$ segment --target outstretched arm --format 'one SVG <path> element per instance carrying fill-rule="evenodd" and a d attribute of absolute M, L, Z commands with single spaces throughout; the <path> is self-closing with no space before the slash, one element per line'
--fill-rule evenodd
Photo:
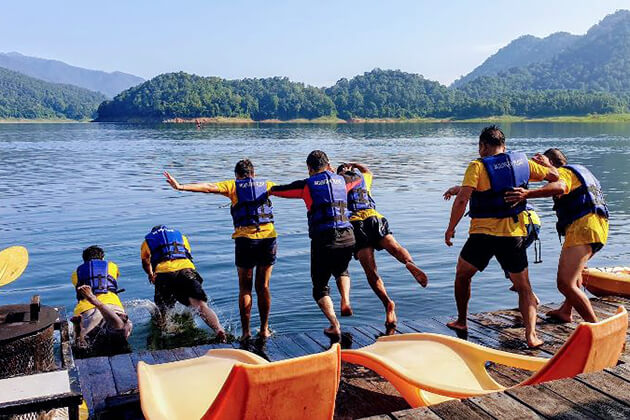
<path fill-rule="evenodd" d="M 516 203 L 528 199 L 551 197 L 564 194 L 566 190 L 566 185 L 564 181 L 560 180 L 561 181 L 551 182 L 541 188 L 529 190 L 522 188 L 515 188 L 511 191 L 506 192 L 505 197 L 505 201 L 509 203 Z"/>
<path fill-rule="evenodd" d="M 454 196 L 456 196 L 459 192 L 461 187 L 458 185 L 451 187 L 444 192 L 443 195 L 444 200 L 448 201 L 449 200 Z"/>
<path fill-rule="evenodd" d="M 347 164 L 350 165 L 354 170 L 355 168 L 357 169 L 362 173 L 371 173 L 371 172 L 367 166 L 357 162 L 351 162 Z"/>
<path fill-rule="evenodd" d="M 210 183 L 201 183 L 185 184 L 181 184 L 168 172 L 164 171 L 164 175 L 168 184 L 174 189 L 180 191 L 186 191 L 208 193 L 220 193 L 219 189 L 216 184 Z"/>
<path fill-rule="evenodd" d="M 299 180 L 293 182 L 289 184 L 281 185 L 275 185 L 269 189 L 269 195 L 285 198 L 303 198 L 306 185 L 306 182 L 303 180 Z"/>
<path fill-rule="evenodd" d="M 461 219 L 464 215 L 469 201 L 474 188 L 466 186 L 462 186 L 459 191 L 453 203 L 450 218 L 449 225 L 445 233 L 445 242 L 448 247 L 453 245 L 451 240 L 454 236 L 456 227 Z"/>

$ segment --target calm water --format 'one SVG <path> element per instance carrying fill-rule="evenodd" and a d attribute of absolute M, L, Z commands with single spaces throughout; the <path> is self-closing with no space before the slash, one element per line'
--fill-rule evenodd
<path fill-rule="evenodd" d="M 466 236 L 468 220 L 460 224 L 454 247 L 448 248 L 442 243 L 451 205 L 440 196 L 446 188 L 461 181 L 467 162 L 477 157 L 477 137 L 482 124 L 307 126 L 210 126 L 199 131 L 191 126 L 137 126 L 106 124 L 0 125 L 0 231 L 0 248 L 20 243 L 30 249 L 30 267 L 19 280 L 0 290 L 0 304 L 25 302 L 37 292 L 48 305 L 65 305 L 70 313 L 76 299 L 69 275 L 81 261 L 81 249 L 98 243 L 121 268 L 121 286 L 128 290 L 121 295 L 136 326 L 133 343 L 137 349 L 145 344 L 153 290 L 140 266 L 139 251 L 144 235 L 154 225 L 164 223 L 178 228 L 190 237 L 196 264 L 205 281 L 204 285 L 221 320 L 238 335 L 238 287 L 233 259 L 232 227 L 226 197 L 176 192 L 167 186 L 160 173 L 167 168 L 182 182 L 217 181 L 232 178 L 234 162 L 243 157 L 253 158 L 258 174 L 280 183 L 306 177 L 305 156 L 314 148 L 326 150 L 333 162 L 355 160 L 367 163 L 375 174 L 373 192 L 379 210 L 389 219 L 392 231 L 430 277 L 430 287 L 422 290 L 400 264 L 382 252 L 376 256 L 380 272 L 402 318 L 455 314 L 452 285 L 455 263 Z M 630 125 L 516 124 L 504 127 L 511 148 L 532 154 L 553 146 L 563 149 L 572 161 L 588 165 L 603 183 L 612 213 L 610 242 L 590 265 L 630 265 L 630 236 L 626 233 L 630 202 L 627 192 L 630 178 Z M 278 333 L 321 329 L 326 322 L 312 299 L 309 272 L 309 246 L 304 205 L 301 200 L 274 199 L 279 240 L 278 260 L 271 282 L 272 300 L 271 327 Z M 536 202 L 543 221 L 543 263 L 529 266 L 534 289 L 543 302 L 557 301 L 561 298 L 555 287 L 555 269 L 560 246 L 554 227 L 555 219 L 548 201 Z M 517 298 L 495 262 L 473 282 L 472 312 L 517 306 Z M 368 286 L 358 262 L 351 263 L 354 317 L 342 319 L 342 326 L 384 321 L 382 307 Z M 258 317 L 254 309 L 252 319 L 254 329 L 258 328 Z M 332 293 L 337 306 L 338 293 Z"/>

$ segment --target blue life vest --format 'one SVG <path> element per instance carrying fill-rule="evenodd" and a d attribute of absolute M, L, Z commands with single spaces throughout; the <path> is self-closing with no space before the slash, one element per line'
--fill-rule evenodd
<path fill-rule="evenodd" d="M 608 219 L 609 213 L 601 187 L 600 183 L 588 169 L 581 165 L 567 165 L 563 167 L 570 170 L 577 176 L 582 185 L 565 195 L 558 197 L 554 197 L 554 207 L 558 220 L 556 224 L 557 231 L 561 235 L 565 234 L 566 227 L 575 221 L 584 216 L 591 213 L 595 213 Z"/>
<path fill-rule="evenodd" d="M 310 209 L 307 214 L 309 227 L 309 235 L 331 229 L 337 229 L 350 228 L 349 215 L 347 208 L 347 195 L 345 178 L 329 171 L 325 171 L 309 177 L 306 181 L 310 194 L 312 203 Z"/>
<path fill-rule="evenodd" d="M 154 269 L 161 261 L 184 259 L 192 260 L 192 256 L 185 246 L 183 236 L 178 230 L 168 228 L 162 224 L 144 237 L 151 252 L 151 263 Z"/>
<path fill-rule="evenodd" d="M 364 178 L 362 174 L 358 174 L 355 172 L 352 174 L 361 178 L 361 182 L 353 188 L 348 192 L 348 208 L 350 212 L 355 212 L 363 210 L 372 209 L 376 209 L 375 203 L 371 196 L 369 192 Z"/>
<path fill-rule="evenodd" d="M 488 174 L 491 186 L 489 190 L 481 192 L 475 190 L 471 195 L 469 216 L 472 218 L 496 218 L 517 217 L 520 213 L 526 209 L 526 202 L 522 201 L 515 205 L 506 202 L 504 196 L 506 192 L 511 190 L 516 187 L 527 188 L 530 175 L 530 171 L 527 156 L 523 153 L 517 153 L 507 152 L 481 159 Z"/>
<path fill-rule="evenodd" d="M 93 259 L 88 261 L 77 267 L 76 271 L 77 279 L 76 288 L 85 285 L 90 286 L 94 294 L 103 294 L 108 292 L 112 292 L 116 293 L 118 290 L 117 280 L 108 273 L 108 261 L 104 260 Z M 81 298 L 77 293 L 77 299 L 80 300 Z"/>
<path fill-rule="evenodd" d="M 256 226 L 267 223 L 273 223 L 273 208 L 267 192 L 267 181 L 251 178 L 235 179 L 237 203 L 231 207 L 231 211 L 234 227 L 252 226 Z"/>

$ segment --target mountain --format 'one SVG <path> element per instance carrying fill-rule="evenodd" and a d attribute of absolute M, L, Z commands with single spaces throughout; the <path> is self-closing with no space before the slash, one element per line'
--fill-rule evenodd
<path fill-rule="evenodd" d="M 293 119 L 304 118 L 311 119 L 334 114 L 334 104 L 325 94 L 322 89 L 291 81 L 286 78 L 277 77 L 261 79 L 228 80 L 215 77 L 204 77 L 180 72 L 160 75 L 138 86 L 129 89 L 116 96 L 113 100 L 105 102 L 98 109 L 98 121 L 124 121 L 138 119 L 159 120 L 175 118 L 216 117 L 245 117 L 257 120 L 272 119 Z"/>
<path fill-rule="evenodd" d="M 490 96 L 502 93 L 527 90 L 567 89 L 587 91 L 601 91 L 614 93 L 620 95 L 627 95 L 630 90 L 630 11 L 622 10 L 606 17 L 598 24 L 589 29 L 585 35 L 581 36 L 550 58 L 543 61 L 520 67 L 513 67 L 490 76 L 482 76 L 464 83 L 458 83 L 458 87 L 469 94 Z"/>
<path fill-rule="evenodd" d="M 59 61 L 26 56 L 15 52 L 0 53 L 0 66 L 35 78 L 54 83 L 69 84 L 102 93 L 108 97 L 112 97 L 126 89 L 144 82 L 142 78 L 127 73 L 117 72 L 108 73 L 103 71 L 91 70 L 73 66 Z"/>
<path fill-rule="evenodd" d="M 73 119 L 78 120 L 93 118 L 99 104 L 106 99 L 105 95 L 75 86 L 50 83 L 39 79 L 33 78 L 17 72 L 0 68 L 0 119 L 6 118 L 27 119 Z"/>
<path fill-rule="evenodd" d="M 482 64 L 466 75 L 453 82 L 452 87 L 459 87 L 481 76 L 491 76 L 514 67 L 521 67 L 548 60 L 573 44 L 573 43 L 581 37 L 564 32 L 559 32 L 550 35 L 544 38 L 540 38 L 530 35 L 524 35 L 511 42 L 496 53 L 485 60 Z"/>

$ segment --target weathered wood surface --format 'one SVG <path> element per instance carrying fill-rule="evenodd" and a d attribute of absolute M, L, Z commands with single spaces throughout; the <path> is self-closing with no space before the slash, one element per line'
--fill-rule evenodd
<path fill-rule="evenodd" d="M 344 363 L 342 367 L 342 379 L 337 397 L 335 419 L 369 418 L 374 419 L 440 419 L 461 418 L 482 419 L 505 418 L 509 419 L 568 418 L 630 418 L 630 365 L 624 364 L 602 372 L 535 386 L 519 388 L 462 401 L 452 401 L 427 408 L 411 409 L 390 383 L 375 373 L 363 367 Z M 312 332 L 274 336 L 265 342 L 251 341 L 246 344 L 235 343 L 143 352 L 113 356 L 77 360 L 84 397 L 92 413 L 101 418 L 142 419 L 138 403 L 136 370 L 139 360 L 150 364 L 163 363 L 202 356 L 212 348 L 240 348 L 251 351 L 271 361 L 306 355 L 322 351 L 330 347 L 330 342 L 323 334 Z M 464 338 L 479 344 L 516 353 L 546 357 L 551 357 L 566 340 L 580 320 L 577 316 L 573 323 L 561 325 L 548 321 L 545 314 L 559 304 L 540 305 L 537 329 L 545 344 L 537 350 L 528 350 L 523 341 L 524 327 L 518 310 L 504 310 L 470 315 L 468 335 Z M 342 348 L 359 348 L 370 344 L 385 332 L 383 326 L 375 324 L 343 329 Z M 428 332 L 456 336 L 455 332 L 445 327 L 450 317 L 435 317 L 416 320 L 400 320 L 395 333 Z M 515 385 L 529 376 L 528 372 L 497 365 L 489 365 L 488 370 L 497 381 L 505 386 Z M 621 298 L 593 299 L 593 306 L 599 318 L 611 316 L 620 304 L 630 309 L 630 300 Z M 621 361 L 630 361 L 630 353 L 627 349 L 622 356 Z"/>

